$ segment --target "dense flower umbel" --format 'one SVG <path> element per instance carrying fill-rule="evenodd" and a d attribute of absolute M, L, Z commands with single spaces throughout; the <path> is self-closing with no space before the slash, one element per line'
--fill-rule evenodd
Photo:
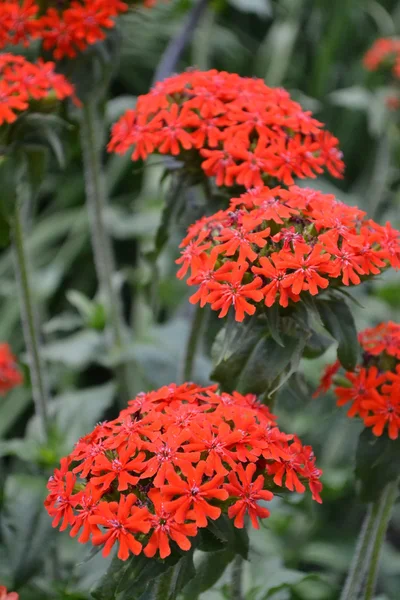
<path fill-rule="evenodd" d="M 72 58 L 88 47 L 104 39 L 107 31 L 115 26 L 115 19 L 118 15 L 127 11 L 130 3 L 119 0 L 73 0 L 69 2 L 53 2 L 54 6 L 49 7 L 44 14 L 40 14 L 39 2 L 32 0 L 9 0 L 0 2 L 0 48 L 13 44 L 21 43 L 27 46 L 33 38 L 42 38 L 44 48 L 53 52 L 54 56 L 57 60 L 67 57 Z M 146 0 L 134 4 L 142 4 L 149 7 L 155 4 L 155 0 Z"/>
<path fill-rule="evenodd" d="M 255 314 L 257 303 L 264 303 L 268 308 L 276 302 L 286 308 L 290 301 L 299 302 L 304 291 L 314 296 L 329 286 L 359 284 L 362 277 L 368 277 L 379 273 L 389 265 L 400 268 L 400 233 L 387 224 L 383 227 L 365 217 L 365 213 L 357 208 L 348 206 L 329 195 L 310 189 L 293 186 L 288 189 L 262 187 L 251 189 L 239 198 L 233 198 L 228 209 L 201 219 L 189 228 L 188 234 L 181 244 L 183 254 L 176 262 L 181 265 L 177 275 L 182 279 L 190 269 L 188 285 L 199 286 L 198 290 L 190 299 L 191 303 L 210 304 L 212 309 L 221 311 L 219 316 L 224 317 L 233 305 L 236 321 L 242 321 L 246 314 Z"/>
<path fill-rule="evenodd" d="M 4 586 L 0 586 L 0 600 L 19 600 L 19 594 L 15 592 L 8 592 L 6 587 Z"/>
<path fill-rule="evenodd" d="M 158 553 L 162 559 L 171 553 L 170 542 L 174 542 L 184 551 L 191 547 L 190 538 L 196 536 L 199 528 L 207 527 L 208 521 L 217 519 L 225 511 L 239 529 L 244 526 L 244 518 L 247 513 L 254 527 L 258 527 L 258 518 L 269 517 L 269 511 L 258 502 L 272 500 L 271 487 L 282 486 L 300 493 L 306 491 L 303 482 L 308 483 L 314 499 L 320 502 L 321 471 L 317 469 L 311 447 L 302 445 L 297 437 L 280 432 L 275 423 L 275 417 L 252 395 L 217 393 L 216 386 L 200 387 L 190 382 L 179 386 L 172 384 L 153 392 L 139 394 L 115 420 L 99 424 L 94 431 L 80 440 L 71 454 L 63 459 L 48 484 L 49 493 L 45 504 L 55 526 L 61 524 L 61 530 L 71 527 L 71 534 L 84 543 L 91 538 L 93 545 L 104 545 L 103 554 L 107 556 L 115 542 L 119 544 L 118 557 L 124 561 L 132 553 L 151 557 Z"/>
<path fill-rule="evenodd" d="M 262 80 L 241 77 L 237 75 L 214 70 L 206 72 L 193 70 L 169 78 L 159 83 L 146 95 L 139 97 L 136 109 L 127 111 L 113 127 L 109 150 L 120 153 L 133 149 L 132 160 L 144 159 L 150 154 L 155 152 L 177 156 L 191 166 L 201 166 L 207 176 L 214 177 L 217 185 L 231 186 L 236 183 L 246 188 L 263 183 L 268 176 L 288 184 L 293 184 L 293 177 L 314 177 L 326 167 L 334 177 L 341 177 L 344 167 L 336 138 L 322 129 L 323 125 L 291 98 L 283 88 L 268 88 Z"/>
<path fill-rule="evenodd" d="M 16 359 L 7 343 L 0 343 L 0 395 L 3 395 L 10 390 L 22 383 L 23 379 L 22 375 L 16 363 Z"/>
<path fill-rule="evenodd" d="M 400 79 L 400 39 L 388 38 L 380 38 L 375 41 L 373 45 L 364 56 L 364 64 L 367 69 L 374 71 L 384 66 L 391 68 L 393 76 L 397 79 Z"/>
<path fill-rule="evenodd" d="M 55 64 L 51 62 L 45 62 L 40 59 L 35 63 L 29 62 L 22 56 L 5 53 L 0 55 L 0 127 L 4 122 L 13 123 L 21 112 L 29 108 L 29 102 L 33 100 L 37 101 L 46 98 L 52 94 L 59 100 L 69 97 L 74 95 L 74 88 L 64 76 L 55 72 Z"/>
<path fill-rule="evenodd" d="M 337 362 L 327 367 L 315 396 L 327 391 L 333 384 L 339 407 L 350 403 L 348 416 L 353 417 L 357 415 L 363 420 L 366 427 L 371 427 L 374 434 L 380 437 L 385 430 L 391 439 L 397 439 L 400 427 L 400 325 L 392 322 L 381 323 L 376 327 L 367 329 L 359 334 L 359 342 L 364 351 L 362 360 L 353 372 L 345 372 L 345 378 L 338 382 L 335 377 L 341 367 Z"/>

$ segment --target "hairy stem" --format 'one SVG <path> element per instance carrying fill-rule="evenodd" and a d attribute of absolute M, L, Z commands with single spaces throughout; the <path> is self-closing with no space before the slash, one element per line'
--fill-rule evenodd
<path fill-rule="evenodd" d="M 124 320 L 121 301 L 119 295 L 114 286 L 113 277 L 115 271 L 114 260 L 111 241 L 105 226 L 106 188 L 102 167 L 101 154 L 101 140 L 103 128 L 98 116 L 97 100 L 91 96 L 83 105 L 83 115 L 81 125 L 81 140 L 85 177 L 86 198 L 92 246 L 96 271 L 101 293 L 106 304 L 107 313 L 110 319 L 112 328 L 113 344 L 116 350 L 122 353 L 125 346 Z M 129 395 L 130 381 L 127 367 L 119 367 L 116 371 L 121 393 Z"/>
<path fill-rule="evenodd" d="M 187 337 L 187 342 L 184 356 L 181 380 L 181 382 L 187 382 L 192 380 L 194 364 L 197 351 L 201 338 L 203 328 L 204 318 L 206 313 L 205 309 L 200 307 L 200 305 L 195 308 L 193 315 L 188 338 Z"/>
<path fill-rule="evenodd" d="M 175 71 L 181 56 L 187 45 L 192 38 L 194 32 L 209 3 L 209 0 L 197 0 L 190 12 L 189 12 L 187 20 L 177 36 L 171 40 L 167 47 L 157 68 L 153 80 L 153 85 L 157 82 L 162 80 L 169 76 Z"/>
<path fill-rule="evenodd" d="M 380 551 L 394 502 L 396 497 L 397 489 L 397 483 L 389 483 L 383 491 L 380 497 L 373 503 L 369 505 L 368 511 L 363 523 L 348 576 L 341 594 L 340 600 L 353 600 L 359 597 L 367 573 L 369 582 L 372 574 L 369 571 L 374 570 L 373 580 L 368 587 L 375 586 L 376 574 L 379 562 Z M 392 486 L 395 486 L 395 492 L 393 492 Z M 371 596 L 364 596 L 364 598 L 371 598 Z"/>
<path fill-rule="evenodd" d="M 16 277 L 19 289 L 22 323 L 25 342 L 28 353 L 29 366 L 33 398 L 43 440 L 47 440 L 49 436 L 48 391 L 42 358 L 40 350 L 40 336 L 38 322 L 32 290 L 28 259 L 25 244 L 25 237 L 22 220 L 20 202 L 16 201 L 12 227 L 13 249 Z M 20 182 L 20 186 L 25 185 Z"/>
<path fill-rule="evenodd" d="M 372 546 L 372 553 L 369 566 L 365 590 L 362 598 L 366 600 L 373 600 L 375 590 L 379 567 L 381 553 L 386 533 L 390 520 L 392 512 L 398 493 L 398 481 L 394 481 L 386 486 L 379 501 L 380 507 L 375 536 Z"/>
<path fill-rule="evenodd" d="M 239 555 L 235 557 L 232 568 L 231 587 L 231 596 L 232 600 L 243 600 L 242 590 L 243 568 L 243 558 Z"/>

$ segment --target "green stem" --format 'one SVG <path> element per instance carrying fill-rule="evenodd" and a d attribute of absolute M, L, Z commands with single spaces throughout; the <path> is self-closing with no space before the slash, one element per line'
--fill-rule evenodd
<path fill-rule="evenodd" d="M 103 131 L 102 124 L 98 118 L 97 101 L 93 96 L 85 101 L 83 108 L 83 117 L 81 123 L 81 140 L 85 177 L 86 199 L 95 266 L 101 293 L 104 299 L 112 327 L 113 343 L 116 350 L 122 353 L 125 347 L 124 321 L 121 301 L 118 293 L 115 289 L 113 281 L 113 275 L 115 271 L 112 244 L 105 225 L 105 211 L 107 202 L 106 195 L 106 186 L 102 169 L 101 152 L 101 139 Z M 126 366 L 116 369 L 121 394 L 129 396 L 130 382 L 129 373 Z"/>
<path fill-rule="evenodd" d="M 236 556 L 234 560 L 232 568 L 231 585 L 231 596 L 232 600 L 243 600 L 242 590 L 243 568 L 243 558 L 240 556 Z"/>
<path fill-rule="evenodd" d="M 398 480 L 387 485 L 382 494 L 380 501 L 380 508 L 373 548 L 370 562 L 364 595 L 361 597 L 365 600 L 373 600 L 375 590 L 379 567 L 381 552 L 394 505 L 398 494 Z"/>
<path fill-rule="evenodd" d="M 186 382 L 191 381 L 196 353 L 201 339 L 202 327 L 206 313 L 205 309 L 200 307 L 200 305 L 196 307 L 192 320 L 189 335 L 187 341 L 183 364 L 181 381 Z"/>
<path fill-rule="evenodd" d="M 397 490 L 397 484 L 390 483 L 383 491 L 380 497 L 373 503 L 369 505 L 368 511 L 363 523 L 348 576 L 341 594 L 340 600 L 354 600 L 359 597 L 365 578 L 368 572 L 368 581 L 370 578 L 370 570 L 374 564 L 375 573 L 378 567 L 380 550 L 390 515 L 396 495 L 392 499 L 392 492 L 389 493 L 390 507 L 388 507 L 388 493 L 394 484 Z M 371 585 L 375 584 L 375 580 Z"/>
<path fill-rule="evenodd" d="M 42 439 L 47 440 L 49 436 L 48 393 L 40 349 L 40 335 L 30 278 L 29 267 L 25 244 L 25 238 L 22 221 L 20 202 L 16 201 L 12 230 L 14 258 L 16 275 L 19 290 L 23 331 L 28 354 L 32 391 L 35 408 L 41 430 Z"/>

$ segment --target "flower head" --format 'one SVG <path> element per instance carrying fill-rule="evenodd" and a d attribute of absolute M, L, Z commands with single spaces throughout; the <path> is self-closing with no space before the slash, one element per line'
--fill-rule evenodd
<path fill-rule="evenodd" d="M 387 226 L 383 227 L 366 217 L 364 212 L 355 207 L 350 207 L 328 195 L 310 189 L 293 186 L 287 190 L 279 187 L 271 188 L 260 186 L 249 190 L 237 198 L 232 199 L 228 209 L 201 219 L 190 227 L 187 235 L 181 244 L 182 256 L 176 262 L 183 265 L 176 275 L 182 279 L 190 269 L 187 285 L 196 285 L 200 288 L 189 300 L 194 303 L 211 304 L 212 309 L 221 311 L 219 316 L 224 317 L 232 306 L 237 321 L 242 321 L 246 314 L 253 315 L 258 307 L 263 311 L 263 304 L 270 308 L 276 302 L 285 308 L 292 302 L 299 302 L 305 293 L 315 296 L 330 286 L 357 285 L 364 279 L 379 273 L 389 266 L 400 267 L 400 233 Z"/>
<path fill-rule="evenodd" d="M 42 100 L 53 94 L 59 101 L 71 96 L 76 101 L 74 94 L 74 88 L 64 76 L 55 72 L 55 64 L 51 62 L 45 62 L 40 59 L 36 63 L 31 63 L 22 56 L 5 53 L 0 55 L 0 126 L 6 123 L 13 123 L 22 111 L 28 110 L 30 101 Z"/>
<path fill-rule="evenodd" d="M 63 459 L 48 483 L 49 494 L 44 504 L 55 525 L 62 530 L 69 528 L 72 536 L 79 536 L 79 542 L 103 546 L 103 554 L 107 556 L 115 544 L 118 548 L 118 558 L 125 560 L 132 554 L 144 553 L 148 558 L 158 554 L 163 559 L 172 552 L 171 540 L 185 551 L 191 548 L 191 539 L 212 520 L 218 519 L 223 512 L 233 520 L 235 526 L 241 528 L 247 514 L 254 527 L 258 527 L 258 519 L 269 517 L 269 512 L 261 503 L 273 499 L 272 487 L 284 487 L 304 493 L 307 482 L 315 500 L 319 501 L 321 471 L 315 467 L 315 458 L 310 449 L 292 436 L 279 431 L 275 423 L 275 417 L 252 395 L 218 393 L 216 386 L 200 387 L 192 382 L 179 386 L 172 384 L 146 394 L 139 394 L 115 420 L 102 423 L 78 442 L 71 454 Z"/>
<path fill-rule="evenodd" d="M 238 75 L 214 70 L 206 72 L 192 70 L 161 81 L 147 94 L 139 97 L 135 110 L 128 110 L 113 127 L 108 151 L 124 153 L 131 149 L 133 160 L 145 159 L 150 153 L 171 154 L 196 169 L 202 169 L 207 176 L 214 177 L 218 186 L 242 185 L 246 188 L 262 185 L 267 179 L 272 177 L 287 184 L 293 184 L 293 177 L 314 177 L 326 168 L 334 177 L 342 177 L 344 166 L 336 138 L 322 129 L 323 125 L 291 98 L 285 90 L 268 88 L 262 80 L 245 78 Z"/>
<path fill-rule="evenodd" d="M 380 437 L 385 431 L 391 439 L 397 439 L 400 428 L 400 325 L 393 322 L 386 322 L 374 327 L 366 329 L 359 334 L 359 343 L 364 351 L 362 361 L 357 366 L 354 372 L 346 372 L 344 378 L 334 379 L 340 368 L 339 362 L 327 367 L 320 386 L 314 396 L 327 391 L 333 384 L 338 406 L 349 405 L 348 416 L 353 417 L 357 415 L 362 419 L 366 427 L 371 427 L 374 434 Z"/>
<path fill-rule="evenodd" d="M 23 382 L 23 377 L 16 363 L 16 359 L 12 353 L 8 343 L 0 343 L 0 395 L 3 395 L 10 390 L 19 385 Z"/>

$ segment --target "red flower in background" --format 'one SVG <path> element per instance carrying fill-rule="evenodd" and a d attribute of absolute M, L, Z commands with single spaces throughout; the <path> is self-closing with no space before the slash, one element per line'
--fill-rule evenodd
<path fill-rule="evenodd" d="M 29 102 L 33 100 L 42 100 L 53 94 L 59 101 L 71 96 L 78 103 L 74 93 L 74 88 L 64 76 L 55 72 L 55 64 L 51 62 L 45 62 L 40 59 L 35 63 L 31 63 L 21 56 L 6 53 L 0 55 L 0 126 L 4 123 L 13 123 L 21 112 L 29 109 Z"/>
<path fill-rule="evenodd" d="M 400 78 L 400 40 L 393 38 L 381 38 L 376 40 L 371 48 L 367 52 L 364 57 L 364 65 L 369 70 L 374 71 L 383 66 L 387 66 L 392 69 L 392 72 L 395 78 Z"/>
<path fill-rule="evenodd" d="M 359 337 L 359 342 L 364 352 L 361 363 L 357 366 L 355 372 L 346 372 L 345 377 L 335 381 L 335 376 L 341 367 L 337 361 L 334 365 L 328 365 L 322 379 L 321 384 L 314 395 L 314 397 L 334 386 L 338 406 L 349 404 L 348 416 L 353 417 L 358 414 L 366 427 L 371 427 L 374 434 L 379 437 L 386 431 L 390 439 L 397 439 L 400 428 L 400 325 L 390 321 L 360 332 Z"/>
<path fill-rule="evenodd" d="M 15 592 L 8 592 L 6 587 L 4 586 L 0 586 L 0 600 L 19 600 L 19 594 Z"/>
<path fill-rule="evenodd" d="M 111 140 L 108 147 L 111 152 L 124 153 L 131 147 L 133 160 L 144 159 L 151 153 L 172 154 L 190 166 L 198 168 L 199 160 L 206 175 L 215 178 L 217 185 L 231 186 L 236 183 L 247 188 L 262 185 L 267 177 L 273 177 L 287 184 L 292 184 L 294 176 L 302 178 L 315 176 L 326 168 L 336 177 L 342 177 L 344 166 L 338 146 L 338 140 L 322 128 L 323 124 L 312 118 L 310 111 L 304 112 L 299 104 L 293 101 L 285 90 L 268 88 L 262 80 L 245 78 L 238 75 L 214 70 L 206 72 L 193 70 L 174 76 L 156 85 L 148 94 L 139 97 L 136 109 L 127 111 L 112 128 Z"/>
<path fill-rule="evenodd" d="M 44 14 L 40 14 L 39 0 L 7 0 L 0 5 L 0 49 L 6 46 L 21 43 L 28 47 L 33 38 L 40 38 L 43 42 L 44 49 L 52 51 L 55 59 L 59 60 L 65 57 L 73 58 L 90 46 L 104 39 L 107 31 L 115 26 L 115 18 L 128 10 L 128 4 L 120 0 L 73 0 L 68 3 L 60 3 L 61 8 L 49 7 Z M 143 5 L 151 8 L 157 0 L 144 0 Z"/>
<path fill-rule="evenodd" d="M 285 308 L 292 302 L 298 302 L 305 293 L 315 295 L 332 285 L 358 285 L 362 278 L 370 277 L 391 266 L 400 267 L 400 233 L 388 226 L 382 227 L 367 217 L 359 208 L 347 206 L 330 195 L 326 195 L 311 189 L 292 186 L 287 190 L 280 188 L 258 187 L 247 191 L 239 198 L 233 198 L 227 210 L 203 218 L 189 227 L 188 234 L 181 243 L 182 255 L 176 262 L 183 265 L 176 275 L 181 279 L 189 269 L 188 285 L 200 285 L 199 290 L 190 299 L 191 303 L 210 304 L 212 309 L 221 310 L 220 317 L 225 317 L 232 305 L 237 321 L 242 321 L 246 314 L 253 315 L 256 311 L 256 305 L 262 301 L 268 308 L 277 302 Z M 397 343 L 398 335 L 386 331 L 384 345 Z"/>
<path fill-rule="evenodd" d="M 16 359 L 7 343 L 0 343 L 0 395 L 3 395 L 15 387 L 19 386 L 23 381 L 22 375 L 16 363 Z"/>
<path fill-rule="evenodd" d="M 197 535 L 199 528 L 207 527 L 210 519 L 217 520 L 223 512 L 233 519 L 235 527 L 242 527 L 247 513 L 254 527 L 258 527 L 258 519 L 268 517 L 269 511 L 258 502 L 272 500 L 271 487 L 275 485 L 291 490 L 304 491 L 307 482 L 314 498 L 319 501 L 321 471 L 315 465 L 315 458 L 309 446 L 303 446 L 298 439 L 279 431 L 268 408 L 260 404 L 255 395 L 217 393 L 216 386 L 202 387 L 190 382 L 179 386 L 173 384 L 146 394 L 139 394 L 115 420 L 98 425 L 93 432 L 81 439 L 68 457 L 64 458 L 48 484 L 49 493 L 45 505 L 56 526 L 61 524 L 61 530 L 70 527 L 70 534 L 85 543 L 91 540 L 94 545 L 103 545 L 103 555 L 108 555 L 114 544 L 118 544 L 118 557 L 125 561 L 131 553 L 166 558 L 171 552 L 171 539 L 183 550 L 191 549 L 190 538 Z"/>

